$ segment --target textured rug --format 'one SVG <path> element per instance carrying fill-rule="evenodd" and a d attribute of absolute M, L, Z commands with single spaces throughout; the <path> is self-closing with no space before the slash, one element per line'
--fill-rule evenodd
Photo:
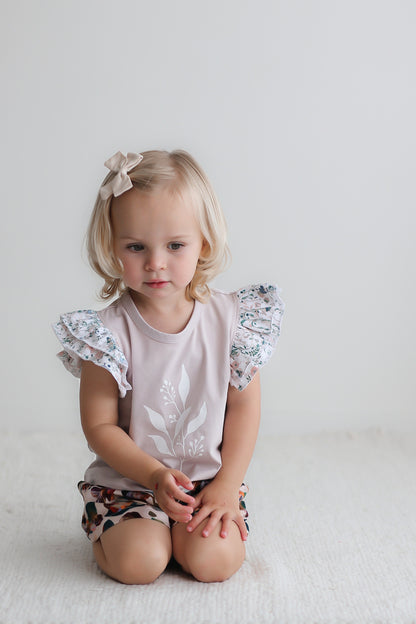
<path fill-rule="evenodd" d="M 369 431 L 364 433 L 287 436 L 260 438 L 249 474 L 250 493 L 248 499 L 251 531 L 247 547 L 247 558 L 240 572 L 223 584 L 199 584 L 173 566 L 153 584 L 145 587 L 124 586 L 105 577 L 94 563 L 90 547 L 80 528 L 81 501 L 75 485 L 91 457 L 80 434 L 20 434 L 3 432 L 0 441 L 0 466 L 2 501 L 0 512 L 0 624 L 189 624 L 264 624 L 409 624 L 416 623 L 416 435 Z"/>

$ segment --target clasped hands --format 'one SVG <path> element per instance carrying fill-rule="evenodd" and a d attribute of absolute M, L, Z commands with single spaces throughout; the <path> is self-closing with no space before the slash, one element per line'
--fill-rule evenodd
<path fill-rule="evenodd" d="M 163 467 L 156 470 L 152 476 L 152 487 L 155 497 L 158 506 L 174 521 L 187 524 L 187 532 L 192 533 L 204 520 L 208 520 L 202 532 L 202 537 L 208 537 L 219 523 L 221 523 L 220 536 L 226 539 L 233 521 L 237 526 L 243 541 L 247 540 L 247 529 L 239 509 L 239 490 L 218 475 L 194 497 L 184 492 L 181 486 L 188 490 L 192 490 L 194 486 L 188 477 L 180 471 Z"/>

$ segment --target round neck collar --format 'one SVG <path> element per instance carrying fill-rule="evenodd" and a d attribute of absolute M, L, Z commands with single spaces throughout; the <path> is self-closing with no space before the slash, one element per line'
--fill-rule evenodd
<path fill-rule="evenodd" d="M 196 300 L 194 302 L 194 307 L 190 318 L 186 326 L 181 332 L 175 334 L 162 332 L 154 328 L 145 321 L 136 306 L 129 292 L 127 290 L 121 297 L 120 302 L 133 322 L 139 330 L 149 337 L 159 342 L 168 343 L 174 343 L 179 342 L 186 336 L 191 333 L 199 318 L 202 304 Z"/>

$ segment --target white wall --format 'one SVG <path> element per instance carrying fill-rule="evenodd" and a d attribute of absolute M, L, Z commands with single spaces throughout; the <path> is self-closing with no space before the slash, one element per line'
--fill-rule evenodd
<path fill-rule="evenodd" d="M 1 423 L 19 429 L 77 429 L 77 384 L 53 356 L 59 347 L 49 327 L 61 311 L 98 305 L 93 295 L 100 285 L 81 256 L 82 238 L 97 190 L 105 172 L 103 161 L 114 152 L 182 147 L 192 152 L 212 179 L 227 216 L 234 259 L 232 268 L 217 283 L 229 290 L 254 281 L 277 280 L 283 288 L 287 307 L 278 354 L 263 372 L 264 431 L 299 431 L 374 427 L 415 429 L 415 392 L 415 216 L 416 4 L 411 0 L 337 0 L 209 1 L 76 0 L 2 1 L 0 7 L 2 162 L 2 304 Z"/>

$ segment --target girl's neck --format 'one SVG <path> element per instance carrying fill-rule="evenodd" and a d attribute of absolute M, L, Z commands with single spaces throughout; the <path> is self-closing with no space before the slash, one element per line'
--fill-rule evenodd
<path fill-rule="evenodd" d="M 177 334 L 184 330 L 192 315 L 195 301 L 184 298 L 168 303 L 164 301 L 154 301 L 148 300 L 141 295 L 130 290 L 131 297 L 136 307 L 144 321 L 153 328 L 164 333 Z"/>

